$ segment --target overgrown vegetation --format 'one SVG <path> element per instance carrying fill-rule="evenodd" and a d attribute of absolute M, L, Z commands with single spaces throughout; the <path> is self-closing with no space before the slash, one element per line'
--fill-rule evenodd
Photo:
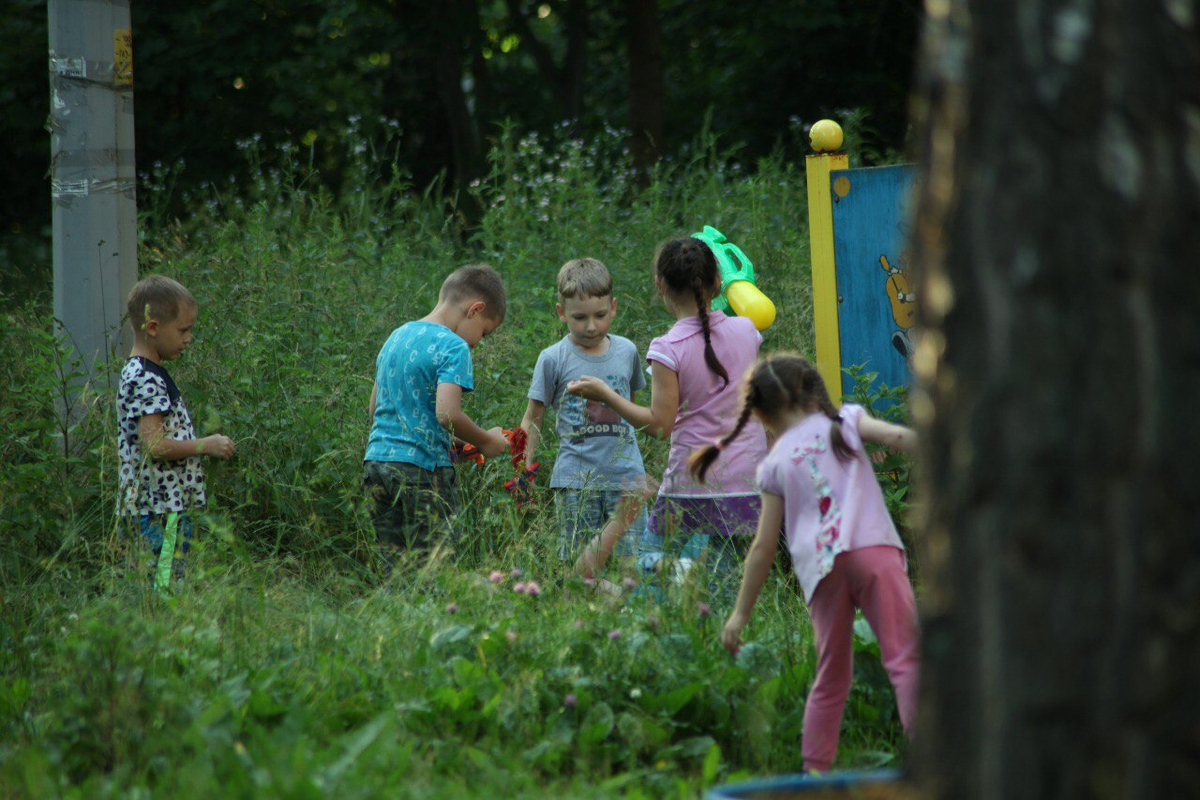
<path fill-rule="evenodd" d="M 660 241 L 712 224 L 754 258 L 760 286 L 780 310 L 763 347 L 812 352 L 804 185 L 799 167 L 772 157 L 742 171 L 701 136 L 690 161 L 664 165 L 646 190 L 636 188 L 616 131 L 589 143 L 508 135 L 493 154 L 491 176 L 473 189 L 483 220 L 470 234 L 434 189 L 417 192 L 398 171 L 380 177 L 363 167 L 340 198 L 308 187 L 298 153 L 283 172 L 248 167 L 255 178 L 247 195 L 192 197 L 190 217 L 167 225 L 150 210 L 140 259 L 142 272 L 168 273 L 190 287 L 201 303 L 196 342 L 172 369 L 203 434 L 220 431 L 239 442 L 235 461 L 207 465 L 212 504 L 186 586 L 176 598 L 162 602 L 126 569 L 114 516 L 116 465 L 112 391 L 94 386 L 72 395 L 69 349 L 54 336 L 45 300 L 20 303 L 0 324 L 0 604 L 0 789 L 30 795 L 160 793 L 309 796 L 493 794 L 690 795 L 714 780 L 799 769 L 798 738 L 814 659 L 805 610 L 784 563 L 768 584 L 747 634 L 753 643 L 734 661 L 719 647 L 720 610 L 707 614 L 692 586 L 671 586 L 664 597 L 641 585 L 614 599 L 567 575 L 551 554 L 556 532 L 549 495 L 520 512 L 502 490 L 506 464 L 462 468 L 467 546 L 455 561 L 381 581 L 370 563 L 371 529 L 361 507 L 360 466 L 368 428 L 366 409 L 377 350 L 393 327 L 429 311 L 443 275 L 462 262 L 488 260 L 505 275 L 511 296 L 507 322 L 475 351 L 476 385 L 466 410 L 486 425 L 518 423 L 536 353 L 561 335 L 553 309 L 555 271 L 566 258 L 592 254 L 610 266 L 620 299 L 614 330 L 643 347 L 672 320 L 653 298 L 649 260 Z M 902 760 L 902 737 L 876 648 L 866 634 L 858 640 L 859 674 L 847 713 L 839 765 L 872 766 Z M 648 469 L 662 472 L 664 445 L 648 442 Z M 516 593 L 514 570 L 540 585 L 537 595 Z M 546 476 L 556 442 L 551 430 L 542 459 Z"/>

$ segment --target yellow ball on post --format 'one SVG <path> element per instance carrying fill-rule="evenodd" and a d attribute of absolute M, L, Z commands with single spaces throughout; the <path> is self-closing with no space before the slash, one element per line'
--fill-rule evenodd
<path fill-rule="evenodd" d="M 817 153 L 838 151 L 843 143 L 843 132 L 839 124 L 829 119 L 822 119 L 813 124 L 809 132 L 811 146 Z"/>

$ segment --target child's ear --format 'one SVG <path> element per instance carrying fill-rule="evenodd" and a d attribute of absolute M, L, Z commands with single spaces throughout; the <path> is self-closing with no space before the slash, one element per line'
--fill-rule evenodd
<path fill-rule="evenodd" d="M 617 300 L 615 295 L 613 295 L 611 304 L 610 313 L 610 317 L 615 316 L 617 309 Z"/>
<path fill-rule="evenodd" d="M 477 300 L 469 305 L 466 311 L 466 316 L 469 318 L 480 315 L 485 314 L 487 309 L 487 305 L 486 302 Z"/>
<path fill-rule="evenodd" d="M 560 320 L 565 323 L 566 323 L 564 305 L 560 302 L 556 302 L 555 306 L 556 312 Z"/>
<path fill-rule="evenodd" d="M 157 335 L 159 324 L 157 319 L 149 318 L 143 323 L 143 329 L 146 335 L 153 337 Z"/>

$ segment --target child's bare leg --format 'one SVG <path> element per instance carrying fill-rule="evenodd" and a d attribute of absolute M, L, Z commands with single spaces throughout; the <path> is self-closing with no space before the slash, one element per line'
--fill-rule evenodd
<path fill-rule="evenodd" d="M 595 578 L 600 573 L 615 547 L 629 528 L 637 519 L 648 499 L 656 494 L 658 485 L 653 479 L 647 478 L 645 482 L 636 484 L 622 499 L 617 507 L 616 512 L 601 531 L 584 548 L 575 566 L 577 572 L 588 578 Z"/>

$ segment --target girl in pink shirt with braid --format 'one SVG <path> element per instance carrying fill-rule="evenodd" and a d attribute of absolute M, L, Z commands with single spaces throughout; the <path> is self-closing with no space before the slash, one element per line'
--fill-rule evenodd
<path fill-rule="evenodd" d="M 911 737 L 915 709 L 919 663 L 917 616 L 914 594 L 908 579 L 903 545 L 887 510 L 864 441 L 911 453 L 915 446 L 915 434 L 910 429 L 871 418 L 860 405 L 845 404 L 839 413 L 833 406 L 818 370 L 798 355 L 776 354 L 758 362 L 744 380 L 742 408 L 733 431 L 718 442 L 698 451 L 691 459 L 692 472 L 702 481 L 753 420 L 759 420 L 774 437 L 774 445 L 757 471 L 763 505 L 756 535 L 747 558 L 737 602 L 724 627 L 721 642 L 735 655 L 742 645 L 741 635 L 776 554 L 782 526 L 794 569 L 810 609 L 818 660 L 814 681 L 806 703 L 802 739 L 805 770 L 828 771 L 835 757 L 844 707 L 852 682 L 852 629 L 856 607 L 862 610 L 880 645 L 883 664 L 894 688 L 902 726 Z"/>
<path fill-rule="evenodd" d="M 720 437 L 739 408 L 738 378 L 755 362 L 762 339 L 751 320 L 710 310 L 710 302 L 720 291 L 722 282 L 716 258 L 706 242 L 688 236 L 665 243 L 654 257 L 654 285 L 677 322 L 663 335 L 651 340 L 646 357 L 651 369 L 651 404 L 644 408 L 617 394 L 605 381 L 586 376 L 568 385 L 568 391 L 606 404 L 626 420 L 651 435 L 670 436 L 669 462 L 650 513 L 639 563 L 645 571 L 658 571 L 662 553 L 678 556 L 694 535 L 704 543 L 703 558 L 711 579 L 710 590 L 717 601 L 731 602 L 744 554 L 749 546 L 759 514 L 759 494 L 754 471 L 767 452 L 765 432 L 756 420 L 745 425 L 741 436 L 729 445 L 705 482 L 698 481 L 688 472 L 687 461 L 692 452 Z M 587 575 L 597 571 L 637 509 L 630 502 L 584 552 L 580 566 Z"/>

